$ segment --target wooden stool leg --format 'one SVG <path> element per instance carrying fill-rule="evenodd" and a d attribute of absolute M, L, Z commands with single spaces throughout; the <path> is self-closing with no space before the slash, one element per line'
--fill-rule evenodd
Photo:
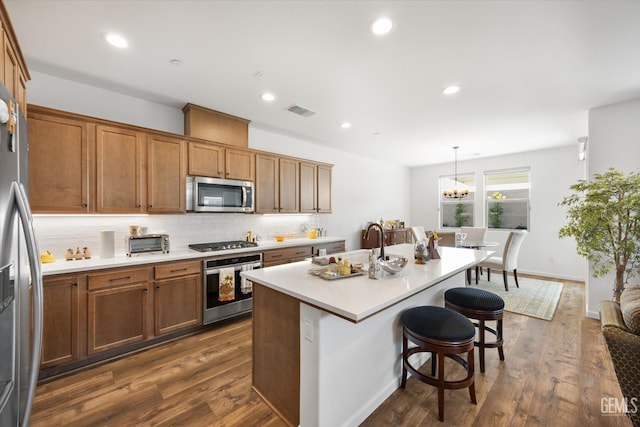
<path fill-rule="evenodd" d="M 468 367 L 469 375 L 473 376 L 474 374 L 474 349 L 472 349 L 468 354 Z M 473 404 L 477 404 L 475 390 L 475 381 L 473 381 L 469 387 L 469 392 L 471 401 Z"/>
<path fill-rule="evenodd" d="M 438 355 L 438 405 L 439 419 L 442 423 L 444 420 L 444 392 L 445 388 L 444 371 L 444 353 L 439 352 Z"/>
<path fill-rule="evenodd" d="M 483 373 L 485 372 L 485 320 L 479 320 L 478 328 L 479 338 L 479 346 L 478 344 L 479 349 L 480 367 L 480 372 Z"/>
<path fill-rule="evenodd" d="M 496 328 L 497 332 L 497 339 L 498 341 L 502 341 L 502 333 L 503 323 L 502 325 L 503 320 L 502 319 L 498 319 Z M 501 361 L 505 361 L 504 356 L 503 347 L 501 343 L 498 347 L 499 357 Z"/>
<path fill-rule="evenodd" d="M 402 371 L 402 377 L 401 388 L 405 388 L 406 385 L 407 373 L 406 363 L 408 363 L 408 340 L 405 334 L 403 332 L 403 350 Z"/>
<path fill-rule="evenodd" d="M 436 356 L 437 356 L 435 352 L 431 352 L 431 376 L 434 377 L 435 377 L 436 373 L 436 369 L 437 361 Z"/>

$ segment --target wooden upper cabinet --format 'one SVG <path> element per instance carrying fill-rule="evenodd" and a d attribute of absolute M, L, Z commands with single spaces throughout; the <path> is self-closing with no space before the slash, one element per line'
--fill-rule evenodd
<path fill-rule="evenodd" d="M 248 126 L 251 121 L 191 104 L 187 104 L 183 109 L 185 120 L 185 135 L 192 137 L 225 144 L 243 148 L 248 148 Z"/>
<path fill-rule="evenodd" d="M 299 162 L 295 160 L 286 158 L 279 158 L 279 199 L 280 201 L 279 212 L 284 213 L 295 213 L 300 212 L 299 192 L 300 190 Z"/>
<path fill-rule="evenodd" d="M 103 213 L 131 213 L 144 211 L 142 186 L 142 155 L 143 135 L 139 132 L 121 128 L 98 125 L 96 133 L 96 211 Z"/>
<path fill-rule="evenodd" d="M 225 162 L 226 166 L 225 178 L 229 179 L 233 179 L 251 181 L 255 181 L 255 153 L 249 150 L 236 149 L 232 148 L 226 148 Z"/>
<path fill-rule="evenodd" d="M 317 163 L 304 162 L 300 162 L 300 212 L 307 213 L 317 213 Z"/>
<path fill-rule="evenodd" d="M 256 201 L 256 213 L 279 213 L 279 157 L 265 154 L 256 154 L 256 183 L 255 187 Z"/>
<path fill-rule="evenodd" d="M 86 122 L 42 114 L 33 112 L 28 119 L 28 135 L 30 143 L 29 152 L 29 189 L 31 209 L 36 213 L 86 213 L 90 211 L 89 200 L 89 164 L 90 156 L 88 126 Z"/>
<path fill-rule="evenodd" d="M 24 116 L 27 117 L 26 93 L 26 83 L 29 79 L 29 74 L 21 52 L 12 26 L 10 20 L 3 3 L 0 1 L 0 44 L 2 51 L 0 58 L 0 79 L 11 95 L 17 102 Z"/>
<path fill-rule="evenodd" d="M 330 213 L 332 209 L 331 198 L 332 200 L 332 165 L 327 165 L 319 164 L 317 170 L 317 211 L 320 213 Z"/>
<path fill-rule="evenodd" d="M 148 161 L 147 174 L 148 187 L 147 192 L 147 212 L 152 213 L 176 213 L 185 212 L 186 196 L 186 142 L 180 139 L 154 135 L 147 135 L 147 157 Z"/>
<path fill-rule="evenodd" d="M 199 176 L 219 178 L 225 178 L 225 149 L 221 146 L 213 144 L 199 143 L 191 142 L 188 146 L 188 174 L 191 176 Z"/>

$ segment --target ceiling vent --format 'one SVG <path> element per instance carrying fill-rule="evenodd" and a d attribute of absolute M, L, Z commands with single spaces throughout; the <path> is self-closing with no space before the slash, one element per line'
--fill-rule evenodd
<path fill-rule="evenodd" d="M 309 117 L 315 114 L 315 112 L 308 109 L 300 106 L 298 105 L 292 105 L 292 106 L 288 108 L 288 111 L 304 117 Z"/>

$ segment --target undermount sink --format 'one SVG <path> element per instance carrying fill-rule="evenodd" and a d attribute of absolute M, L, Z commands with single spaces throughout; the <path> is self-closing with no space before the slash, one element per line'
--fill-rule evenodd
<path fill-rule="evenodd" d="M 407 257 L 396 256 L 390 255 L 392 256 L 385 257 L 389 259 L 380 259 L 379 262 L 383 270 L 389 273 L 394 274 L 400 272 L 407 265 L 408 261 Z"/>

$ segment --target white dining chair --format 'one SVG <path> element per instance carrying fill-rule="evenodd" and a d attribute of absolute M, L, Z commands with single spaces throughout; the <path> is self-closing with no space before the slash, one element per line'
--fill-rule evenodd
<path fill-rule="evenodd" d="M 411 229 L 412 234 L 415 242 L 417 242 L 421 240 L 426 240 L 427 236 L 425 230 L 423 226 L 412 226 Z"/>
<path fill-rule="evenodd" d="M 507 280 L 508 272 L 513 272 L 516 286 L 519 287 L 517 275 L 517 263 L 519 251 L 523 241 L 527 235 L 527 231 L 511 231 L 505 244 L 502 257 L 491 257 L 484 261 L 478 264 L 479 267 L 487 269 L 487 279 L 490 280 L 490 270 L 501 270 L 503 273 L 504 286 L 506 291 L 508 291 L 508 282 Z M 476 275 L 476 283 L 479 281 Z"/>
<path fill-rule="evenodd" d="M 484 241 L 487 230 L 487 227 L 476 227 L 462 226 L 460 231 L 466 235 L 466 240 L 477 242 L 481 242 Z"/>

